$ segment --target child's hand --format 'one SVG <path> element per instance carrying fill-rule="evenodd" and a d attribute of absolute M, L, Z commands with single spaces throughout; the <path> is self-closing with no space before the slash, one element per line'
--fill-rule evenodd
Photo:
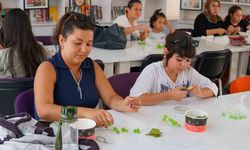
<path fill-rule="evenodd" d="M 238 26 L 239 27 L 235 27 L 234 32 L 235 34 L 240 32 L 240 27 Z"/>
<path fill-rule="evenodd" d="M 141 105 L 141 101 L 136 99 L 136 98 L 128 96 L 123 100 L 122 104 L 124 109 L 122 109 L 126 112 L 137 112 L 139 109 Z"/>
<path fill-rule="evenodd" d="M 183 91 L 181 87 L 178 87 L 174 89 L 170 91 L 169 90 L 170 98 L 174 100 L 179 101 L 186 97 L 187 97 L 188 91 L 184 90 Z"/>
<path fill-rule="evenodd" d="M 201 98 L 202 97 L 202 93 L 201 89 L 198 85 L 194 84 L 192 86 L 193 88 L 189 91 L 195 96 Z"/>
<path fill-rule="evenodd" d="M 227 29 L 228 33 L 228 34 L 232 34 L 234 32 L 235 28 L 231 25 L 229 25 Z"/>

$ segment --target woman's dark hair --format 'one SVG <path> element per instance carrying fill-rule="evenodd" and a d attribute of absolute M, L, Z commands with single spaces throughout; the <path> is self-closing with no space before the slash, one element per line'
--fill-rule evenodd
<path fill-rule="evenodd" d="M 53 35 L 53 40 L 55 44 L 59 44 L 59 35 L 62 35 L 66 40 L 68 36 L 73 33 L 74 29 L 77 28 L 84 30 L 89 30 L 94 31 L 95 28 L 94 23 L 94 18 L 89 16 L 83 16 L 82 14 L 74 12 L 70 12 L 62 16 L 62 17 L 57 25 Z"/>
<path fill-rule="evenodd" d="M 236 11 L 241 10 L 242 10 L 241 7 L 240 7 L 237 5 L 233 5 L 233 6 L 229 8 L 228 13 L 228 14 L 225 19 L 225 21 L 230 21 L 231 19 L 231 15 L 233 15 Z"/>
<path fill-rule="evenodd" d="M 141 1 L 139 0 L 130 0 L 128 3 L 127 8 L 131 9 L 135 3 L 137 3 L 141 4 Z M 127 14 L 127 9 L 126 12 Z"/>
<path fill-rule="evenodd" d="M 166 17 L 164 13 L 160 11 L 162 10 L 161 9 L 157 9 L 159 10 L 156 10 L 152 16 L 150 18 L 150 27 L 153 28 L 154 28 L 154 27 L 153 23 L 160 17 L 167 19 L 166 18 Z"/>
<path fill-rule="evenodd" d="M 4 47 L 4 43 L 3 34 L 2 28 L 0 28 L 0 46 Z"/>
<path fill-rule="evenodd" d="M 197 41 L 194 41 L 189 34 L 184 31 L 176 31 L 167 35 L 165 43 L 166 42 L 165 46 L 168 50 L 168 54 L 166 55 L 166 59 L 167 61 L 174 55 L 172 54 L 177 54 L 181 57 L 185 57 L 190 58 L 194 57 L 196 52 L 196 48 L 198 45 Z M 167 62 L 165 63 L 167 64 Z"/>
<path fill-rule="evenodd" d="M 24 67 L 26 73 L 26 77 L 31 77 L 35 75 L 37 69 L 41 62 L 47 59 L 46 54 L 46 52 L 42 46 L 36 42 L 35 38 L 34 38 L 32 30 L 30 21 L 28 16 L 23 10 L 16 8 L 18 9 L 11 9 L 7 14 L 4 19 L 2 29 L 2 33 L 3 43 L 5 48 L 10 48 L 8 58 L 8 68 L 10 71 L 12 75 L 13 78 L 15 73 L 15 72 L 13 64 L 13 60 L 16 53 L 17 54 L 21 62 Z"/>

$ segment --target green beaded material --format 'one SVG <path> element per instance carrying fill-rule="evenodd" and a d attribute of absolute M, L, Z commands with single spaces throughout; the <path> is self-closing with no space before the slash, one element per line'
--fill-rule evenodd
<path fill-rule="evenodd" d="M 138 134 L 142 133 L 140 132 L 142 131 L 138 128 L 134 129 L 133 128 L 133 133 Z"/>
<path fill-rule="evenodd" d="M 162 122 L 165 124 L 169 124 L 174 127 L 181 127 L 181 124 L 176 120 L 172 118 L 165 114 L 164 114 L 162 118 Z"/>
<path fill-rule="evenodd" d="M 238 120 L 242 120 L 247 118 L 247 116 L 239 113 L 235 113 L 227 111 L 228 112 L 223 112 L 220 114 L 224 117 L 229 118 L 227 119 Z"/>

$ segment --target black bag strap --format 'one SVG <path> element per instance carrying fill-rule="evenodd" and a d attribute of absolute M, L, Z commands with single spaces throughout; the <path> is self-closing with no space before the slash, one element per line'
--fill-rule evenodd
<path fill-rule="evenodd" d="M 31 120 L 31 116 L 28 113 L 24 112 L 22 113 L 21 113 L 10 115 L 5 115 L 7 116 L 1 115 L 0 118 L 0 126 L 1 126 L 6 129 L 7 129 L 12 132 L 15 136 L 15 138 L 19 138 L 23 136 L 24 136 L 22 132 L 21 132 L 17 126 L 20 124 Z M 12 138 L 14 138 L 9 135 L 6 135 L 8 136 L 1 140 L 0 139 L 0 144 L 1 144 L 5 143 L 3 142 L 10 139 Z M 9 119 L 14 118 L 17 117 L 23 117 L 17 121 L 14 123 L 13 123 L 7 120 Z"/>
<path fill-rule="evenodd" d="M 49 127 L 49 124 L 45 124 L 42 122 L 37 122 L 35 130 L 35 134 L 43 134 L 43 132 L 47 133 L 47 136 L 55 137 L 54 131 L 53 128 Z"/>
<path fill-rule="evenodd" d="M 22 133 L 14 123 L 8 121 L 4 118 L 0 117 L 0 126 L 1 126 L 9 130 L 15 134 L 16 138 L 19 138 L 23 136 L 23 134 Z"/>
<path fill-rule="evenodd" d="M 31 114 L 30 116 L 27 112 L 23 112 L 21 113 L 9 115 L 7 115 L 4 117 L 6 120 L 11 118 L 20 117 L 24 117 L 20 119 L 16 122 L 15 123 L 16 127 L 17 126 L 22 123 L 27 122 L 31 120 Z"/>

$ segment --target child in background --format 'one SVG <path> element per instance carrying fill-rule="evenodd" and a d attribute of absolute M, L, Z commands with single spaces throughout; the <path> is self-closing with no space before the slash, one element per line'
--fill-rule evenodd
<path fill-rule="evenodd" d="M 163 61 L 161 61 L 148 65 L 142 72 L 135 83 L 130 92 L 130 96 L 138 96 L 138 100 L 141 100 L 141 105 L 153 105 L 165 101 L 172 100 L 179 101 L 188 96 L 186 94 L 200 98 L 206 98 L 211 97 L 217 95 L 218 89 L 216 85 L 207 78 L 200 74 L 195 69 L 190 66 L 192 57 L 194 57 L 197 45 L 195 41 L 193 41 L 190 35 L 184 31 L 175 31 L 174 33 L 170 33 L 166 38 L 166 43 L 164 48 Z"/>
<path fill-rule="evenodd" d="M 152 30 L 149 34 L 149 38 L 155 40 L 163 40 L 165 39 L 167 35 L 166 26 L 166 24 L 168 28 L 170 33 L 173 33 L 175 30 L 172 25 L 170 21 L 167 20 L 167 18 L 163 12 L 161 12 L 161 9 L 157 9 L 151 17 L 150 20 L 150 26 L 152 29 Z"/>
<path fill-rule="evenodd" d="M 242 11 L 241 7 L 240 7 L 236 5 L 235 5 L 231 7 L 230 7 L 228 11 L 228 15 L 226 17 L 224 23 L 227 30 L 227 34 L 232 35 L 236 34 L 240 32 L 247 32 L 245 31 L 250 30 L 250 23 L 246 20 L 242 19 Z"/>

